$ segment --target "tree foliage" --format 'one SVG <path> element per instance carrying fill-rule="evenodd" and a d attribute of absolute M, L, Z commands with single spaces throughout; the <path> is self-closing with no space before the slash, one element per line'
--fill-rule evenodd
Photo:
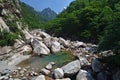
<path fill-rule="evenodd" d="M 17 40 L 18 36 L 18 35 L 14 33 L 10 33 L 5 30 L 4 31 L 0 31 L 0 46 L 7 46 L 5 45 L 9 46 L 13 45 L 15 41 L 16 38 Z"/>
<path fill-rule="evenodd" d="M 42 28 L 43 30 L 44 26 L 44 25 L 46 21 L 41 15 L 40 13 L 34 10 L 35 9 L 30 6 L 26 4 L 21 2 L 21 11 L 23 18 L 24 21 L 28 24 L 29 28 L 29 29 Z"/>
<path fill-rule="evenodd" d="M 64 10 L 59 14 L 55 20 L 48 23 L 47 28 L 48 32 L 53 33 L 57 36 L 61 36 L 65 38 L 76 39 L 82 40 L 82 41 L 86 42 L 99 43 L 100 47 L 98 48 L 101 50 L 115 49 L 115 50 L 120 48 L 120 37 L 119 39 L 120 33 L 120 22 L 119 24 L 120 16 L 120 1 L 118 0 L 75 0 Z"/>

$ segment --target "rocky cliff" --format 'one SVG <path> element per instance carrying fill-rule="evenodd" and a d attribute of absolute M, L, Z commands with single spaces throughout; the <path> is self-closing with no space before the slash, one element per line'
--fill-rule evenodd
<path fill-rule="evenodd" d="M 14 28 L 20 28 L 19 25 L 20 21 L 22 18 L 21 19 L 22 16 L 20 12 L 20 8 L 19 1 L 18 0 L 12 1 L 14 0 L 1 0 L 0 5 L 0 20 L 1 24 L 0 28 L 2 32 L 4 29 L 10 32 L 14 32 L 14 30 L 12 29 L 15 25 L 16 27 Z"/>

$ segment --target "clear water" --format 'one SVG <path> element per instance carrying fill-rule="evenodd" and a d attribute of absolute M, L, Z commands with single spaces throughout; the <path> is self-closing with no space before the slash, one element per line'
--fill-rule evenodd
<path fill-rule="evenodd" d="M 73 60 L 74 59 L 73 55 L 69 54 L 71 53 L 66 52 L 62 51 L 64 52 L 60 52 L 56 54 L 52 54 L 48 56 L 38 57 L 40 56 L 33 56 L 30 58 L 24 61 L 17 65 L 17 66 L 22 67 L 27 67 L 28 66 L 35 69 L 39 70 L 43 68 L 50 62 L 55 62 L 56 63 L 55 67 L 62 67 L 60 66 L 64 65 L 69 62 Z"/>

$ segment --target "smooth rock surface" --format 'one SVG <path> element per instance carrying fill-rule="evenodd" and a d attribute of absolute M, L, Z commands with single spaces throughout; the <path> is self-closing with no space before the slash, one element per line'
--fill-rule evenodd
<path fill-rule="evenodd" d="M 78 60 L 74 60 L 76 61 L 73 61 L 69 63 L 62 67 L 63 70 L 65 75 L 73 75 L 77 73 L 80 69 L 81 68 L 80 61 Z"/>
<path fill-rule="evenodd" d="M 46 75 L 49 75 L 50 73 L 50 71 L 44 68 L 40 70 L 42 71 L 41 72 Z"/>
<path fill-rule="evenodd" d="M 88 61 L 85 57 L 82 57 L 79 55 L 76 56 L 79 58 L 80 64 L 81 66 L 85 66 L 90 64 Z"/>
<path fill-rule="evenodd" d="M 72 80 L 69 78 L 64 78 L 62 79 L 54 79 L 57 80 Z"/>
<path fill-rule="evenodd" d="M 61 48 L 60 43 L 56 41 L 52 40 L 51 45 L 51 51 L 54 53 L 59 52 Z"/>
<path fill-rule="evenodd" d="M 59 79 L 63 78 L 64 74 L 62 69 L 60 68 L 55 69 L 53 72 L 53 76 L 54 74 L 55 79 Z"/>
<path fill-rule="evenodd" d="M 47 64 L 45 68 L 49 70 L 52 69 L 52 64 L 49 63 L 48 66 Z"/>
<path fill-rule="evenodd" d="M 80 70 L 76 77 L 76 80 L 94 80 L 91 74 L 84 70 Z"/>
<path fill-rule="evenodd" d="M 34 80 L 46 80 L 44 75 L 40 75 Z"/>
<path fill-rule="evenodd" d="M 60 37 L 59 39 L 59 43 L 65 47 L 69 47 L 70 45 L 69 41 L 67 41 Z"/>
<path fill-rule="evenodd" d="M 12 50 L 13 49 L 9 46 L 5 46 L 5 47 L 0 48 L 0 55 L 2 55 L 6 54 Z"/>
<path fill-rule="evenodd" d="M 51 52 L 50 51 L 44 43 L 35 39 L 33 39 L 31 43 L 31 44 L 33 48 L 33 52 L 38 55 L 47 55 Z"/>

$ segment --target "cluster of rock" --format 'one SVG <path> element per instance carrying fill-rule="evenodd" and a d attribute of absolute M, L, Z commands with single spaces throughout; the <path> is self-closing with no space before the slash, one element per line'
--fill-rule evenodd
<path fill-rule="evenodd" d="M 73 51 L 74 56 L 78 57 L 77 58 L 77 59 L 67 64 L 60 68 L 53 69 L 53 67 L 55 63 L 53 62 L 51 62 L 42 69 L 37 71 L 31 70 L 30 70 L 27 68 L 18 68 L 10 72 L 8 68 L 4 69 L 5 71 L 7 73 L 4 73 L 4 71 L 1 71 L 1 75 L 0 79 L 3 79 L 8 80 L 6 79 L 13 80 L 35 80 L 120 80 L 119 75 L 120 77 L 120 73 L 119 68 L 114 68 L 116 69 L 111 68 L 108 64 L 104 63 L 103 63 L 98 59 L 99 57 L 99 55 L 93 54 L 96 50 L 97 45 L 82 43 L 84 42 L 75 41 L 65 40 L 62 38 L 53 37 L 46 33 L 40 30 L 35 30 L 29 33 L 28 31 L 26 34 L 27 38 L 26 42 L 25 42 L 21 40 L 17 40 L 17 43 L 13 46 L 17 48 L 11 52 L 15 51 L 14 56 L 12 53 L 12 56 L 7 60 L 8 65 L 15 65 L 20 62 L 20 60 L 30 58 L 27 56 L 28 57 L 24 57 L 33 51 L 34 54 L 41 55 L 49 55 L 52 51 L 52 53 L 56 53 L 63 49 L 66 50 L 70 49 L 69 50 Z M 114 54 L 110 51 L 106 51 L 99 54 L 102 56 L 107 56 L 112 55 Z M 0 49 L 2 55 L 8 53 L 7 51 L 4 53 L 3 53 L 6 48 L 1 48 Z M 9 50 L 11 50 L 11 48 L 7 48 Z M 17 78 L 13 77 L 16 76 L 17 76 Z M 9 54 L 11 53 L 10 51 Z M 102 54 L 103 53 L 105 54 Z"/>
<path fill-rule="evenodd" d="M 43 31 L 36 29 L 38 30 L 34 30 L 29 33 L 26 33 L 27 38 L 27 42 L 30 44 L 33 49 L 33 53 L 37 54 L 38 55 L 49 55 L 51 53 L 56 53 L 58 52 L 62 49 L 68 49 L 74 51 L 76 53 L 84 52 L 90 50 L 91 48 L 91 47 L 95 46 L 96 48 L 96 45 L 88 44 L 86 44 L 82 42 L 78 41 L 74 41 L 66 40 L 60 37 L 61 38 L 53 37 Z"/>

